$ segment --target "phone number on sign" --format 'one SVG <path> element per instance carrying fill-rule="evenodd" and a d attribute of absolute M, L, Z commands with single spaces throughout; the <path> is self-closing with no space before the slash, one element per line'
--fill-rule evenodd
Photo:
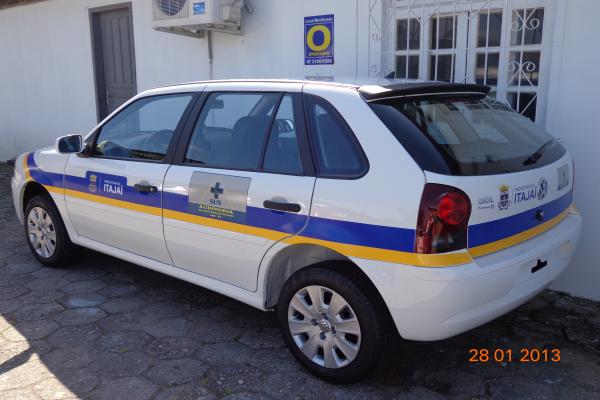
<path fill-rule="evenodd" d="M 470 355 L 469 362 L 472 363 L 488 363 L 492 362 L 499 363 L 509 363 L 513 362 L 528 363 L 557 363 L 561 361 L 561 354 L 560 349 L 548 349 L 526 348 L 521 348 L 518 352 L 511 349 L 497 349 L 473 348 L 468 351 Z"/>

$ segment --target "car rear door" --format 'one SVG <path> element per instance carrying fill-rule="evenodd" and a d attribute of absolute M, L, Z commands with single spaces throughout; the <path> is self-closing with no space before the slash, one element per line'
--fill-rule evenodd
<path fill-rule="evenodd" d="M 315 180 L 311 162 L 306 158 L 309 152 L 301 106 L 301 85 L 295 84 L 276 85 L 230 84 L 209 84 L 195 118 L 191 118 L 178 150 L 176 164 L 169 169 L 164 182 L 164 231 L 167 245 L 175 266 L 252 291 L 256 290 L 258 270 L 262 257 L 275 242 L 296 234 L 304 227 L 308 219 Z"/>
<path fill-rule="evenodd" d="M 77 154 L 71 156 L 65 170 L 65 191 L 67 208 L 72 222 L 81 237 L 168 264 L 172 263 L 165 244 L 162 225 L 162 192 L 163 180 L 169 167 L 167 153 L 174 152 L 176 139 L 184 116 L 190 111 L 197 96 L 191 93 L 179 93 L 140 98 L 124 108 L 96 131 L 88 158 Z"/>

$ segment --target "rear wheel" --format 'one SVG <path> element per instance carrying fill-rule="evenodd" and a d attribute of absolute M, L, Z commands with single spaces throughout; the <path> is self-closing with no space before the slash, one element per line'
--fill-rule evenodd
<path fill-rule="evenodd" d="M 277 314 L 284 338 L 293 355 L 307 370 L 323 379 L 338 383 L 354 382 L 368 376 L 378 365 L 383 351 L 390 351 L 394 334 L 388 322 L 389 317 L 378 301 L 367 295 L 366 287 L 353 278 L 334 270 L 322 267 L 310 267 L 295 273 L 285 284 L 279 299 Z"/>
<path fill-rule="evenodd" d="M 76 249 L 75 245 L 71 242 L 59 212 L 55 205 L 48 195 L 37 195 L 31 199 L 27 205 L 25 212 L 25 232 L 29 246 L 33 254 L 42 264 L 53 267 L 63 266 L 69 264 L 73 259 Z"/>

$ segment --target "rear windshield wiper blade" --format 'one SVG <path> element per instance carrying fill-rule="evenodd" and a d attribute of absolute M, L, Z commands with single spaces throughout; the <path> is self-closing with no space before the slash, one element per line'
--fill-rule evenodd
<path fill-rule="evenodd" d="M 552 144 L 553 144 L 554 140 L 549 140 L 549 141 L 545 143 L 537 150 L 529 156 L 524 160 L 523 165 L 530 165 L 534 164 L 540 159 L 547 148 Z"/>

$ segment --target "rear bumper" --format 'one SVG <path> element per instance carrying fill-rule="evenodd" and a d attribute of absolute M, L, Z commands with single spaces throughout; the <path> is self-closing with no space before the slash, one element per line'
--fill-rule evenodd
<path fill-rule="evenodd" d="M 529 300 L 549 285 L 569 264 L 581 231 L 581 218 L 579 214 L 568 214 L 564 220 L 552 229 L 521 244 L 476 259 L 471 263 L 455 267 L 443 268 L 433 268 L 415 267 L 360 259 L 355 261 L 373 281 L 382 294 L 401 336 L 406 339 L 427 341 L 445 339 L 483 324 L 504 314 Z M 532 269 L 539 260 L 546 261 L 548 265 L 532 274 Z"/>

